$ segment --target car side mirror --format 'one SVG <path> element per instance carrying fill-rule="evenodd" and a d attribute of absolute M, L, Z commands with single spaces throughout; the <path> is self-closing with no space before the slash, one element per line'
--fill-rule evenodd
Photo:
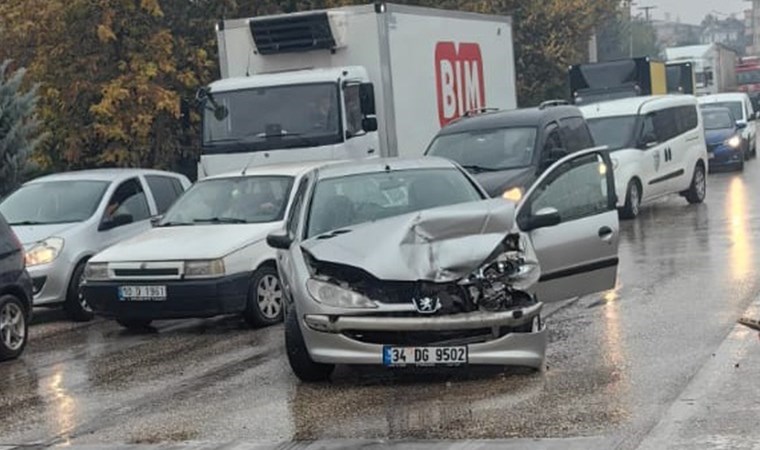
<path fill-rule="evenodd" d="M 268 245 L 275 249 L 284 250 L 288 250 L 293 243 L 293 239 L 287 231 L 284 230 L 275 232 L 269 234 L 266 239 Z"/>
<path fill-rule="evenodd" d="M 523 231 L 525 232 L 557 225 L 561 223 L 561 216 L 557 209 L 551 207 L 547 207 L 541 209 L 534 214 L 530 215 L 525 221 L 522 226 Z"/>
<path fill-rule="evenodd" d="M 366 117 L 362 119 L 362 129 L 366 132 L 374 132 L 378 130 L 378 123 L 377 118 L 373 117 Z"/>
<path fill-rule="evenodd" d="M 743 129 L 747 127 L 747 122 L 743 121 L 738 121 L 737 120 L 736 125 L 738 129 Z"/>
<path fill-rule="evenodd" d="M 129 214 L 120 214 L 102 222 L 99 228 L 100 231 L 104 231 L 116 228 L 125 225 L 130 224 L 134 222 L 133 216 Z"/>
<path fill-rule="evenodd" d="M 359 87 L 360 107 L 362 115 L 367 116 L 372 116 L 376 115 L 376 109 L 374 91 L 374 85 L 371 83 L 362 83 Z"/>
<path fill-rule="evenodd" d="M 153 227 L 156 227 L 160 223 L 164 216 L 162 215 L 158 215 L 151 217 L 150 222 Z"/>

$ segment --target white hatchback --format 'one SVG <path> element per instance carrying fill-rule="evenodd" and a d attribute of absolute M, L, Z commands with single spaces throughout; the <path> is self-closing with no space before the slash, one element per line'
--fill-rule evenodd
<path fill-rule="evenodd" d="M 641 203 L 666 195 L 678 193 L 687 199 L 688 203 L 702 203 L 706 194 L 706 170 L 708 166 L 708 157 L 702 120 L 696 97 L 678 94 L 678 96 L 658 96 L 636 97 L 598 103 L 580 107 L 588 123 L 596 144 L 607 146 L 610 150 L 613 163 L 619 210 L 622 218 L 635 218 L 639 213 Z"/>
<path fill-rule="evenodd" d="M 197 183 L 185 193 L 154 228 L 136 237 L 109 248 L 90 259 L 85 272 L 84 295 L 97 315 L 114 319 L 124 327 L 140 329 L 148 326 L 153 320 L 201 317 L 240 313 L 251 325 L 260 326 L 276 323 L 282 319 L 282 292 L 275 262 L 275 252 L 265 241 L 267 234 L 282 227 L 283 219 L 290 206 L 293 188 L 311 166 L 307 163 L 259 167 L 207 178 Z"/>

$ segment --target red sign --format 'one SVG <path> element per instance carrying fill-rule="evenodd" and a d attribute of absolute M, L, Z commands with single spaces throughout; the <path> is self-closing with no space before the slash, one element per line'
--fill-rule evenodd
<path fill-rule="evenodd" d="M 482 56 L 479 45 L 475 43 L 462 43 L 458 44 L 450 42 L 438 42 L 435 49 L 436 81 L 439 120 L 442 127 L 469 111 L 477 110 L 485 107 L 485 88 Z"/>

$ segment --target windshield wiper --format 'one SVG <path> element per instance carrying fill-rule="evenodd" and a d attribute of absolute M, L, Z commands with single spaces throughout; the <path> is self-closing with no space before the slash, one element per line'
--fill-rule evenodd
<path fill-rule="evenodd" d="M 185 222 L 169 221 L 171 222 L 167 222 L 157 225 L 160 227 L 164 227 L 183 226 L 190 226 L 194 224 L 191 222 Z"/>
<path fill-rule="evenodd" d="M 499 171 L 505 169 L 494 168 L 490 168 L 477 165 L 463 165 L 462 167 L 467 170 L 475 173 L 490 172 L 494 172 Z"/>
<path fill-rule="evenodd" d="M 332 238 L 344 234 L 349 233 L 353 230 L 349 229 L 337 229 L 339 230 L 334 230 L 318 236 L 317 235 L 316 239 L 323 240 Z"/>
<path fill-rule="evenodd" d="M 33 225 L 40 225 L 51 224 L 48 222 L 44 222 L 27 220 L 26 221 L 22 221 L 9 223 L 10 226 L 21 226 L 28 225 L 26 226 Z"/>
<path fill-rule="evenodd" d="M 224 224 L 238 224 L 247 223 L 247 221 L 242 219 L 237 218 L 225 217 L 210 217 L 212 218 L 196 219 L 193 220 L 194 223 L 203 223 Z"/>

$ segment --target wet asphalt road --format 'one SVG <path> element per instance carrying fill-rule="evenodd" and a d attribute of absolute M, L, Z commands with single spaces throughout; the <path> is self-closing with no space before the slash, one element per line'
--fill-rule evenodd
<path fill-rule="evenodd" d="M 540 373 L 518 370 L 484 369 L 402 372 L 368 368 L 339 368 L 331 384 L 301 385 L 289 371 L 283 348 L 282 327 L 251 331 L 237 318 L 160 322 L 154 334 L 133 334 L 110 322 L 99 320 L 86 324 L 69 324 L 57 310 L 38 310 L 29 346 L 21 360 L 0 365 L 0 445 L 53 444 L 147 443 L 191 441 L 248 442 L 329 439 L 513 439 L 524 445 L 588 448 L 635 448 L 653 429 L 734 328 L 735 321 L 757 297 L 760 254 L 760 162 L 751 161 L 743 174 L 726 173 L 710 175 L 707 204 L 693 207 L 677 196 L 644 207 L 640 219 L 622 224 L 619 285 L 614 292 L 550 306 L 548 369 Z"/>

